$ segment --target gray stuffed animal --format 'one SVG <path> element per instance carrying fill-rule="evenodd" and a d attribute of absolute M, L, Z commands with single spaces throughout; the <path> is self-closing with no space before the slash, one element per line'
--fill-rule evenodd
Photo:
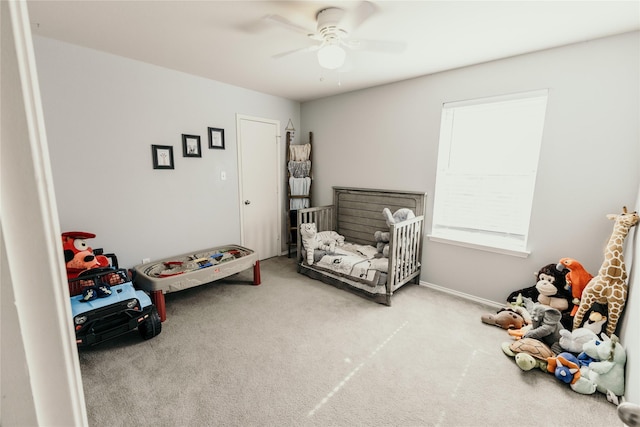
<path fill-rule="evenodd" d="M 415 215 L 413 211 L 407 208 L 402 208 L 397 210 L 392 214 L 389 208 L 384 208 L 382 212 L 386 223 L 388 226 L 410 219 L 415 218 Z M 390 233 L 387 231 L 377 231 L 373 234 L 376 241 L 376 247 L 379 253 L 381 253 L 383 257 L 388 257 Z"/>
<path fill-rule="evenodd" d="M 397 210 L 392 214 L 389 208 L 383 208 L 383 215 L 385 219 L 388 226 L 410 219 L 415 218 L 415 215 L 413 211 L 407 208 L 402 208 Z"/>
<path fill-rule="evenodd" d="M 559 343 L 561 337 L 560 330 L 564 329 L 561 322 L 562 316 L 561 312 L 557 309 L 539 303 L 535 303 L 529 298 L 523 298 L 527 310 L 531 315 L 532 324 L 531 329 L 524 334 L 522 338 L 534 338 L 548 345 L 556 355 L 564 351 Z"/>

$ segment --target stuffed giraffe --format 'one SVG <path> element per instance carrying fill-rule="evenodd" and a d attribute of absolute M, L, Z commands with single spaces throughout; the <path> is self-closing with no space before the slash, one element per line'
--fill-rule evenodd
<path fill-rule="evenodd" d="M 613 232 L 604 251 L 604 261 L 596 276 L 588 283 L 583 292 L 579 308 L 574 318 L 574 328 L 579 328 L 585 314 L 595 302 L 606 305 L 608 310 L 608 324 L 605 332 L 609 337 L 615 332 L 617 323 L 625 305 L 628 290 L 627 275 L 623 257 L 623 243 L 631 227 L 639 223 L 640 218 L 636 212 L 627 212 L 627 208 L 623 206 L 623 212 L 619 214 L 608 214 L 607 218 L 615 221 Z"/>

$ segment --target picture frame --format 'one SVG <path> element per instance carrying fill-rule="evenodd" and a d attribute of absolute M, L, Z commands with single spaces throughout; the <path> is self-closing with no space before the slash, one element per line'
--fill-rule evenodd
<path fill-rule="evenodd" d="M 183 157 L 202 157 L 201 148 L 201 141 L 199 135 L 194 135 L 182 134 L 183 153 Z"/>
<path fill-rule="evenodd" d="M 161 145 L 151 145 L 152 151 L 153 169 L 174 169 L 173 146 Z"/>
<path fill-rule="evenodd" d="M 208 127 L 209 145 L 209 149 L 225 149 L 224 129 L 218 128 Z"/>

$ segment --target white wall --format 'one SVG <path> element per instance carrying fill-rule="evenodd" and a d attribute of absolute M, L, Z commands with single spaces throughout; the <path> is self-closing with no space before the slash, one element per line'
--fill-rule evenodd
<path fill-rule="evenodd" d="M 495 301 L 503 301 L 511 291 L 532 285 L 533 275 L 541 266 L 567 256 L 578 259 L 589 271 L 596 272 L 600 266 L 604 245 L 612 230 L 612 223 L 605 218 L 605 214 L 619 212 L 623 205 L 633 206 L 640 178 L 638 165 L 639 89 L 639 32 L 512 58 L 304 103 L 301 108 L 303 131 L 314 131 L 314 148 L 315 204 L 330 204 L 332 185 L 427 191 L 428 195 L 427 213 L 432 213 L 441 108 L 443 102 L 545 88 L 550 88 L 548 108 L 530 230 L 530 257 L 523 259 L 429 241 L 425 241 L 423 281 Z M 432 222 L 427 218 L 427 231 Z"/>
<path fill-rule="evenodd" d="M 638 329 L 640 321 L 640 229 L 636 227 L 633 233 L 629 235 L 626 242 L 625 255 L 625 260 L 629 277 L 629 293 L 627 299 L 626 308 L 621 321 L 620 335 L 621 341 L 626 350 L 627 356 L 626 370 L 625 374 L 627 379 L 625 397 L 630 401 L 640 405 L 640 336 Z M 639 186 L 635 210 L 640 212 L 640 188 Z"/>
<path fill-rule="evenodd" d="M 574 257 L 595 275 L 601 264 L 605 245 L 612 231 L 613 223 L 605 218 L 606 214 L 620 212 L 623 205 L 630 207 L 640 205 L 640 119 L 639 96 L 640 32 L 635 32 L 502 60 L 304 103 L 301 107 L 303 132 L 314 131 L 314 205 L 332 204 L 332 185 L 426 191 L 428 196 L 426 229 L 430 232 L 435 180 L 441 107 L 445 102 L 545 88 L 550 92 L 530 229 L 530 256 L 524 259 L 425 240 L 421 281 L 490 301 L 501 302 L 514 290 L 533 285 L 533 271 L 562 257 Z M 627 399 L 640 404 L 640 352 L 637 327 L 640 308 L 640 275 L 633 266 L 633 257 L 629 254 L 627 261 L 631 274 L 631 292 L 621 332 L 622 343 L 629 346 Z M 635 254 L 640 253 L 635 229 L 628 238 L 635 241 Z"/>
<path fill-rule="evenodd" d="M 299 103 L 46 38 L 34 37 L 34 41 L 62 231 L 78 230 L 93 232 L 98 236 L 88 242 L 94 247 L 101 247 L 118 255 L 121 266 L 130 268 L 145 258 L 157 259 L 209 247 L 240 242 L 238 167 L 236 137 L 236 113 L 281 121 L 282 136 L 289 118 L 299 127 Z M 152 167 L 151 144 L 174 146 L 175 170 L 156 170 Z M 201 135 L 202 158 L 182 157 L 182 133 Z M 226 150 L 212 150 L 208 148 L 207 127 L 224 128 Z M 226 171 L 227 181 L 220 180 L 221 171 Z M 284 159 L 284 139 L 281 144 Z"/>

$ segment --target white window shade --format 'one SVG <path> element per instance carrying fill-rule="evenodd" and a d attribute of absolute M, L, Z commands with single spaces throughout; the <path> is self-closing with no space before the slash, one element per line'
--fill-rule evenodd
<path fill-rule="evenodd" d="M 547 90 L 478 100 L 444 104 L 442 114 L 432 236 L 474 244 L 519 251 L 524 251 L 526 246 L 547 98 Z"/>

